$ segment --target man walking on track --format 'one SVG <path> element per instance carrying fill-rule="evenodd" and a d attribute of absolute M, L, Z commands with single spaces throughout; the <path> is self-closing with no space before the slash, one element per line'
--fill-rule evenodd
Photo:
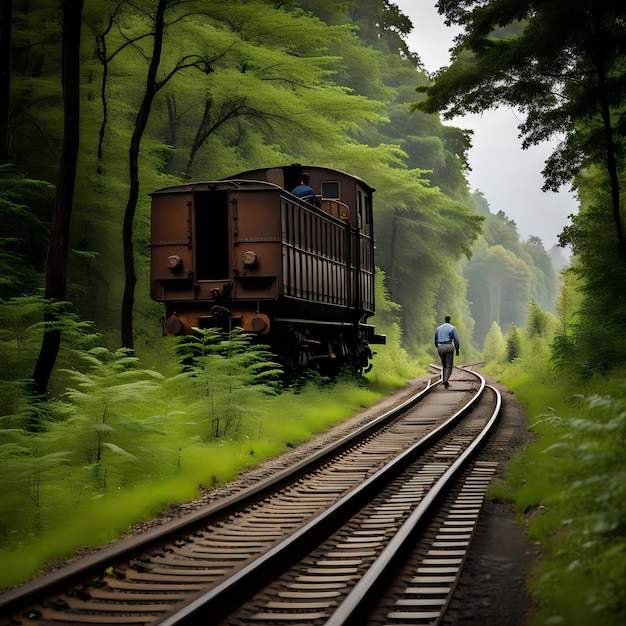
<path fill-rule="evenodd" d="M 450 386 L 448 381 L 453 368 L 454 353 L 459 356 L 460 342 L 457 330 L 450 322 L 450 316 L 445 316 L 445 322 L 436 328 L 434 335 L 435 346 L 441 359 L 442 367 L 442 378 L 444 386 L 446 389 Z"/>

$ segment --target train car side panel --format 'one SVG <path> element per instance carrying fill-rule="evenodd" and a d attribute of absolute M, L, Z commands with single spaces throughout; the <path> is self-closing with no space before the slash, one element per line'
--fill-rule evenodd
<path fill-rule="evenodd" d="M 345 244 L 347 228 L 346 224 L 331 218 L 325 213 L 312 206 L 283 199 L 281 210 L 283 257 L 283 294 L 288 298 L 293 298 L 289 306 L 317 319 L 330 317 L 338 320 L 345 315 L 345 309 L 350 303 L 346 287 L 348 283 L 347 276 L 349 270 Z"/>

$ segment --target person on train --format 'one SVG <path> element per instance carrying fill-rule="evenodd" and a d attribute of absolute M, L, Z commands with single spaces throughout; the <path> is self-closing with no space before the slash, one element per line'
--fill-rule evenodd
<path fill-rule="evenodd" d="M 445 389 L 449 387 L 449 378 L 452 372 L 453 366 L 454 353 L 459 356 L 460 343 L 457 330 L 450 322 L 450 316 L 445 316 L 444 324 L 442 324 L 435 329 L 434 338 L 435 346 L 441 359 L 442 367 L 442 379 Z"/>
<path fill-rule="evenodd" d="M 300 184 L 291 191 L 292 194 L 304 199 L 317 207 L 321 207 L 321 204 L 313 188 L 309 185 L 310 177 L 308 173 L 302 173 Z"/>

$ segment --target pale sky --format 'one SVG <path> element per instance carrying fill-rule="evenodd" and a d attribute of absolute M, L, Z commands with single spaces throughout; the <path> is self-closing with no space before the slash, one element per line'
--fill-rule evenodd
<path fill-rule="evenodd" d="M 481 191 L 489 203 L 492 213 L 502 211 L 515 222 L 521 238 L 526 241 L 530 236 L 538 236 L 547 250 L 557 243 L 559 234 L 570 222 L 568 215 L 577 213 L 577 202 L 567 186 L 558 193 L 542 192 L 543 178 L 541 174 L 545 160 L 552 151 L 552 145 L 547 143 L 522 151 L 518 128 L 519 120 L 514 111 L 500 109 L 443 122 L 448 125 L 474 130 L 473 147 L 469 152 L 469 163 L 472 170 L 468 175 L 470 189 Z M 413 30 L 407 39 L 409 48 L 418 54 L 429 73 L 449 64 L 449 50 L 452 46 L 454 37 L 458 32 L 446 27 L 435 6 L 435 0 L 392 0 L 413 23 Z"/>

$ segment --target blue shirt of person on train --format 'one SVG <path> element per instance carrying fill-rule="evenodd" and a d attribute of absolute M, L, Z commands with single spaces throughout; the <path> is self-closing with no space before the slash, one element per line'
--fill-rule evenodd
<path fill-rule="evenodd" d="M 305 198 L 309 202 L 313 204 L 317 207 L 322 206 L 313 188 L 309 186 L 310 177 L 308 173 L 303 173 L 301 177 L 301 183 L 290 192 L 298 197 Z"/>

